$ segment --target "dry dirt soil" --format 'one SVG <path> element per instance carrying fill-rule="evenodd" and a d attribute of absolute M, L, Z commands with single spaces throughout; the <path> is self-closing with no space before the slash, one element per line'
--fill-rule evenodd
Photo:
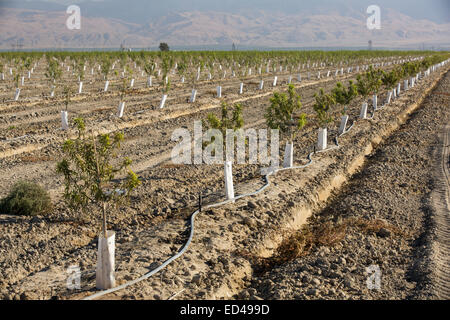
<path fill-rule="evenodd" d="M 306 168 L 280 172 L 270 178 L 270 186 L 259 194 L 219 207 L 205 210 L 196 217 L 193 242 L 184 255 L 153 277 L 101 298 L 108 299 L 393 299 L 445 297 L 447 254 L 439 250 L 448 230 L 444 214 L 439 221 L 437 211 L 442 212 L 442 200 L 432 200 L 446 195 L 442 171 L 444 125 L 449 122 L 449 73 L 440 69 L 375 113 L 373 119 L 358 120 L 362 99 L 357 99 L 348 109 L 353 128 L 339 139 L 339 148 L 333 147 L 339 121 L 329 127 L 331 150 L 314 154 L 312 164 Z M 74 107 L 74 114 L 85 114 L 88 123 L 100 132 L 123 130 L 126 138 L 121 154 L 130 156 L 142 183 L 133 196 L 130 205 L 108 215 L 108 226 L 116 232 L 116 274 L 118 285 L 133 280 L 154 269 L 183 247 L 191 230 L 190 217 L 197 208 L 198 192 L 202 192 L 205 206 L 224 199 L 223 166 L 175 166 L 168 161 L 175 142 L 171 142 L 171 132 L 180 126 L 192 129 L 194 120 L 204 119 L 209 112 L 219 113 L 219 101 L 207 91 L 195 106 L 185 103 L 184 94 L 175 94 L 167 109 L 156 110 L 153 95 L 137 88 L 128 102 L 131 113 L 121 120 L 114 117 L 117 96 L 98 98 L 95 92 L 79 98 Z M 28 103 L 5 102 L 0 108 L 0 128 L 10 130 L 0 142 L 0 173 L 4 187 L 20 179 L 37 181 L 50 191 L 55 204 L 55 211 L 44 217 L 17 217 L 0 214 L 0 299 L 80 299 L 95 293 L 95 271 L 97 240 L 100 224 L 97 212 L 82 216 L 69 212 L 60 198 L 62 179 L 55 174 L 54 167 L 60 156 L 60 142 L 75 132 L 58 132 L 60 103 L 54 109 L 52 101 Z M 264 128 L 263 116 L 272 87 L 261 94 L 254 90 L 240 97 L 230 89 L 229 100 L 243 102 L 246 127 Z M 258 166 L 234 166 L 235 195 L 257 190 L 267 184 Z M 294 165 L 305 165 L 317 137 L 316 123 L 311 122 L 295 140 Z M 296 83 L 304 105 L 304 111 L 312 118 L 312 95 L 321 87 L 330 90 L 338 79 L 331 78 Z M 365 268 L 375 264 L 381 269 L 381 290 L 367 290 Z M 81 269 L 81 290 L 67 290 L 67 268 L 74 265 Z M 386 100 L 386 93 L 379 95 L 380 103 Z M 5 196 L 7 187 L 0 189 L 0 196 Z M 10 139 L 23 135 L 27 137 L 18 140 Z M 238 81 L 229 88 L 238 89 Z"/>

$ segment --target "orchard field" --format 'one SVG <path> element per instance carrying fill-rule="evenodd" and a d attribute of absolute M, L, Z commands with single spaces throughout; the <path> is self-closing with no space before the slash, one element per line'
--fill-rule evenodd
<path fill-rule="evenodd" d="M 449 120 L 448 82 L 448 53 L 383 51 L 297 52 L 92 52 L 0 53 L 0 178 L 0 298 L 7 299 L 242 299 L 391 299 L 448 297 L 442 282 L 443 270 L 434 278 L 410 281 L 411 266 L 433 254 L 425 250 L 419 253 L 408 247 L 419 237 L 429 216 L 413 218 L 403 212 L 408 201 L 418 200 L 416 208 L 437 188 L 419 189 L 437 177 L 433 170 L 439 144 L 436 139 Z M 262 164 L 233 164 L 230 172 L 224 171 L 224 164 L 180 164 L 172 162 L 172 151 L 177 144 L 172 135 L 179 127 L 194 133 L 194 121 L 203 121 L 205 129 L 279 129 L 279 169 Z M 370 246 L 392 247 L 396 268 L 404 270 L 405 282 L 381 292 L 365 289 L 365 268 L 376 264 L 388 269 L 379 250 L 372 250 L 373 256 L 343 258 L 339 250 Z M 364 174 L 373 161 L 366 158 L 395 146 L 404 146 L 403 154 L 412 153 L 387 170 L 381 161 L 378 174 L 367 174 L 372 184 L 351 207 L 345 203 L 356 195 L 355 176 Z M 401 201 L 389 194 L 389 184 L 410 184 L 393 178 L 389 173 L 403 172 L 402 179 L 411 178 L 417 167 L 430 177 L 398 195 Z M 115 250 L 102 257 L 114 266 L 99 268 L 98 242 L 109 230 L 115 233 Z M 80 287 L 71 287 L 68 280 L 75 269 L 81 272 Z M 27 198 L 21 193 L 19 181 L 38 190 Z M 415 128 L 406 138 L 389 145 L 399 131 Z M 372 203 L 373 199 L 389 199 L 396 210 Z M 334 271 L 316 274 L 321 264 L 328 265 Z M 99 281 L 99 274 L 109 268 L 109 281 Z M 349 240 L 353 230 L 361 230 L 359 240 Z M 417 125 L 409 114 L 423 112 Z M 410 149 L 422 142 L 428 151 Z M 414 162 L 415 154 L 430 160 Z M 399 286 L 411 291 L 406 297 Z M 403 151 L 390 150 L 400 158 Z M 403 213 L 392 216 L 392 209 Z M 394 281 L 395 274 L 385 278 Z"/>

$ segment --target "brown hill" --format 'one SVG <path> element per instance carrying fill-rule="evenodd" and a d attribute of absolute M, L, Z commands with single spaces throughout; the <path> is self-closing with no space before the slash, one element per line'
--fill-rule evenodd
<path fill-rule="evenodd" d="M 405 47 L 417 48 L 423 44 L 430 46 L 450 47 L 450 24 L 438 24 L 425 20 L 417 20 L 388 8 L 382 18 L 382 29 L 370 31 L 366 26 L 366 16 L 361 13 L 353 13 L 347 16 L 343 16 L 336 13 L 319 14 L 306 16 L 258 11 L 236 14 L 217 12 L 183 12 L 170 14 L 151 21 L 144 25 L 130 23 L 116 19 L 82 17 L 80 30 L 68 30 L 65 25 L 68 15 L 63 12 L 50 12 L 21 9 L 4 9 L 0 23 L 0 48 L 7 49 L 18 41 L 23 43 L 25 48 L 108 48 L 119 47 L 121 43 L 134 47 L 155 47 L 162 41 L 178 46 L 215 45 L 230 45 L 234 43 L 243 46 L 272 47 L 365 47 L 370 39 L 375 46 L 400 48 Z"/>

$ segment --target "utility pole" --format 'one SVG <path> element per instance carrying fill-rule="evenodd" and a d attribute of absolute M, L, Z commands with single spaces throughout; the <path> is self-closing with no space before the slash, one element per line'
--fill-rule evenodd
<path fill-rule="evenodd" d="M 23 45 L 22 41 L 16 40 L 16 42 L 11 45 L 13 50 L 14 51 L 18 51 L 23 48 L 24 45 Z"/>

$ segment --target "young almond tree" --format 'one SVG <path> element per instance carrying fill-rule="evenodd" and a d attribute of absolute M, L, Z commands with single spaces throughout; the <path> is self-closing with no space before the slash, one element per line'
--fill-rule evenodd
<path fill-rule="evenodd" d="M 316 113 L 318 123 L 320 128 L 326 128 L 328 124 L 332 122 L 334 118 L 330 114 L 332 106 L 336 104 L 335 97 L 331 94 L 325 94 L 325 93 L 322 87 L 317 95 L 317 93 L 314 95 L 315 99 L 315 103 L 313 107 Z"/>
<path fill-rule="evenodd" d="M 19 76 L 19 79 L 23 78 L 24 71 L 25 67 L 25 60 L 27 59 L 23 60 L 17 59 L 16 64 L 16 74 L 20 75 Z M 22 81 L 21 84 L 22 85 L 23 85 Z"/>
<path fill-rule="evenodd" d="M 160 89 L 163 94 L 160 104 L 160 109 L 164 107 L 165 105 L 166 100 L 171 87 L 170 78 L 169 80 L 168 74 L 173 64 L 173 59 L 171 58 L 166 54 L 162 54 L 161 57 L 162 61 L 161 65 L 162 71 L 162 77 L 160 81 Z"/>
<path fill-rule="evenodd" d="M 0 60 L 0 80 L 4 80 L 4 65 L 3 61 Z"/>
<path fill-rule="evenodd" d="M 237 70 L 237 75 L 240 81 L 240 85 L 239 94 L 242 94 L 244 89 L 244 86 L 246 78 L 247 71 L 246 67 L 242 67 Z"/>
<path fill-rule="evenodd" d="M 347 107 L 351 102 L 358 94 L 358 91 L 356 85 L 352 83 L 354 81 L 350 80 L 347 88 L 345 88 L 341 82 L 337 83 L 335 88 L 332 90 L 332 94 L 337 104 L 341 105 L 343 107 L 342 112 L 343 116 L 347 115 Z"/>
<path fill-rule="evenodd" d="M 125 96 L 129 88 L 129 77 L 123 77 L 122 80 L 120 87 L 119 85 L 120 93 L 120 98 L 118 110 L 118 117 L 121 118 L 122 118 L 125 106 Z"/>
<path fill-rule="evenodd" d="M 262 63 L 261 66 L 259 70 L 260 72 L 259 76 L 260 78 L 259 90 L 263 90 L 264 88 L 264 74 L 266 70 L 264 70 L 263 66 L 262 68 Z"/>
<path fill-rule="evenodd" d="M 379 91 L 379 90 L 382 85 L 382 81 L 383 71 L 382 69 L 377 69 L 375 70 L 369 69 L 369 74 L 371 81 L 371 87 L 372 93 L 376 95 Z"/>
<path fill-rule="evenodd" d="M 222 84 L 222 78 L 220 74 L 220 72 L 217 78 L 217 86 L 216 88 L 217 92 L 217 96 L 218 98 L 222 98 L 222 87 L 221 82 Z M 214 63 L 212 63 L 210 69 L 213 76 L 214 78 Z"/>
<path fill-rule="evenodd" d="M 399 79 L 398 80 L 398 75 L 395 69 L 389 72 L 385 71 L 384 71 L 381 79 L 382 81 L 382 83 L 387 89 L 392 90 L 397 83 Z"/>
<path fill-rule="evenodd" d="M 162 60 L 161 64 L 162 74 L 162 81 L 163 79 L 165 83 L 168 79 L 169 72 L 172 67 L 174 63 L 173 58 L 167 54 L 161 54 L 161 58 Z"/>
<path fill-rule="evenodd" d="M 106 56 L 105 56 L 101 64 L 101 71 L 104 76 L 104 80 L 107 81 L 108 81 L 108 76 L 111 70 L 111 67 L 112 63 L 110 58 Z"/>
<path fill-rule="evenodd" d="M 102 213 L 102 230 L 99 240 L 99 255 L 97 267 L 97 289 L 108 289 L 115 286 L 114 271 L 114 232 L 107 232 L 107 213 L 123 203 L 140 183 L 136 174 L 129 167 L 132 161 L 127 158 L 120 161 L 114 161 L 123 140 L 123 133 L 117 133 L 112 136 L 106 134 L 96 137 L 92 134 L 86 133 L 84 120 L 78 117 L 75 121 L 79 136 L 73 140 L 66 140 L 62 146 L 63 158 L 57 165 L 57 172 L 63 175 L 65 188 L 64 199 L 70 209 L 76 212 L 85 212 L 94 204 Z M 120 182 L 115 182 L 116 175 L 127 172 L 126 177 Z"/>
<path fill-rule="evenodd" d="M 69 122 L 68 117 L 69 119 L 68 111 L 68 107 L 72 93 L 70 86 L 66 85 L 63 89 L 64 102 L 65 106 L 65 110 L 61 111 L 61 122 L 62 130 L 68 130 L 69 128 Z"/>
<path fill-rule="evenodd" d="M 68 109 L 68 105 L 70 104 L 71 95 L 73 94 L 72 90 L 70 86 L 67 85 L 63 87 L 63 92 L 64 100 L 65 110 L 67 113 Z"/>
<path fill-rule="evenodd" d="M 299 111 L 302 107 L 301 98 L 295 91 L 295 87 L 292 84 L 288 86 L 288 94 L 275 92 L 270 100 L 271 104 L 266 110 L 265 117 L 268 128 L 280 130 L 281 134 L 286 136 L 291 144 L 295 137 L 296 133 L 306 125 L 306 114 L 301 114 L 296 124 L 293 119 L 295 113 Z"/>
<path fill-rule="evenodd" d="M 124 52 L 120 52 L 119 55 L 119 63 L 121 72 L 125 72 L 126 71 L 125 68 L 127 66 L 128 62 L 128 55 Z"/>
<path fill-rule="evenodd" d="M 167 96 L 171 88 L 171 82 L 169 78 L 165 79 L 167 80 L 161 80 L 160 85 L 161 83 L 161 91 L 164 93 L 162 94 Z"/>
<path fill-rule="evenodd" d="M 213 135 L 210 142 L 203 143 L 203 147 L 209 149 L 212 155 L 216 157 L 221 157 L 215 152 L 218 150 L 225 151 L 224 173 L 225 181 L 225 192 L 228 200 L 233 199 L 234 197 L 233 179 L 232 168 L 234 149 L 236 145 L 236 140 L 240 137 L 242 132 L 238 130 L 241 130 L 244 124 L 244 120 L 242 114 L 242 104 L 235 104 L 230 116 L 229 111 L 229 107 L 226 102 L 222 102 L 221 118 L 220 119 L 213 114 L 208 115 L 207 121 L 203 121 L 203 124 L 209 129 L 215 129 L 220 131 L 221 135 Z M 228 130 L 232 130 L 235 135 L 233 137 L 234 141 L 233 146 L 227 145 L 227 139 L 226 139 Z"/>
<path fill-rule="evenodd" d="M 142 65 L 143 60 L 142 60 L 140 56 L 133 56 L 133 61 L 137 69 L 140 70 L 140 68 Z"/>
<path fill-rule="evenodd" d="M 358 74 L 357 77 L 357 81 L 356 85 L 359 96 L 360 94 L 363 98 L 363 103 L 360 116 L 363 120 L 366 116 L 366 115 L 368 107 L 368 97 L 371 93 L 371 79 L 369 78 L 367 73 L 362 74 L 364 75 Z"/>
<path fill-rule="evenodd" d="M 295 70 L 295 67 L 293 63 L 290 63 L 288 66 L 289 73 L 288 84 L 291 84 L 292 80 L 292 76 Z"/>
<path fill-rule="evenodd" d="M 124 74 L 123 79 L 127 79 L 125 80 L 130 81 L 132 78 L 133 80 L 133 73 L 134 73 L 132 69 L 128 66 L 127 67 L 126 65 Z M 131 84 L 130 82 L 130 86 L 131 88 Z"/>
<path fill-rule="evenodd" d="M 184 82 L 186 71 L 187 73 L 187 65 L 186 61 L 183 60 L 179 62 L 177 66 L 177 71 L 182 80 L 182 82 Z"/>
<path fill-rule="evenodd" d="M 78 74 L 80 82 L 81 81 L 83 81 L 85 76 L 85 69 L 86 63 L 84 59 L 85 58 L 81 58 L 78 63 L 76 67 Z"/>
<path fill-rule="evenodd" d="M 196 68 L 191 68 L 188 72 L 188 79 L 189 83 L 191 86 L 192 90 L 191 97 L 189 101 L 190 103 L 194 103 L 196 99 L 197 91 L 196 86 L 198 75 L 198 69 Z"/>
<path fill-rule="evenodd" d="M 76 70 L 78 78 L 79 84 L 78 94 L 82 93 L 83 80 L 84 80 L 85 73 L 84 69 L 85 63 L 84 59 L 79 59 L 79 60 L 74 63 L 76 63 L 74 67 Z"/>
<path fill-rule="evenodd" d="M 150 60 L 150 61 L 145 62 L 143 69 L 147 76 L 147 85 L 148 87 L 152 86 L 152 76 L 155 76 L 156 74 L 155 66 L 154 62 Z"/>
<path fill-rule="evenodd" d="M 209 60 L 211 61 L 208 61 L 207 66 L 208 66 L 209 76 L 208 80 L 212 80 L 214 77 L 214 65 L 213 61 Z"/>
<path fill-rule="evenodd" d="M 19 88 L 20 81 L 21 75 L 20 70 L 17 70 L 13 71 L 13 77 L 14 85 L 17 91 Z"/>
<path fill-rule="evenodd" d="M 413 76 L 418 73 L 419 69 L 419 65 L 413 62 L 408 62 L 403 65 L 404 73 L 404 74 L 412 77 Z"/>
<path fill-rule="evenodd" d="M 339 130 L 339 134 L 343 134 L 345 132 L 348 119 L 347 111 L 347 107 L 351 102 L 358 94 L 357 88 L 355 84 L 350 79 L 347 90 L 339 81 L 336 86 L 332 91 L 332 94 L 337 104 L 341 105 L 343 107 L 341 113 L 342 113 L 341 124 Z"/>
<path fill-rule="evenodd" d="M 19 83 L 23 69 L 22 65 L 19 65 L 17 69 L 14 71 L 13 72 L 13 79 L 15 87 L 15 95 L 14 99 L 16 102 L 19 98 L 21 89 L 19 87 Z"/>
<path fill-rule="evenodd" d="M 302 106 L 301 101 L 301 97 L 296 93 L 294 85 L 288 85 L 288 94 L 275 92 L 273 96 L 270 100 L 271 104 L 266 110 L 265 115 L 266 122 L 269 128 L 274 129 L 278 129 L 282 135 L 287 136 L 288 141 L 286 145 L 286 149 L 284 163 L 284 167 L 293 167 L 293 141 L 296 135 L 306 124 L 306 114 L 302 113 L 296 123 L 294 120 L 294 114 L 300 110 Z"/>
<path fill-rule="evenodd" d="M 315 103 L 313 107 L 316 113 L 316 115 L 319 126 L 318 149 L 323 150 L 327 148 L 327 127 L 329 123 L 333 122 L 333 118 L 330 114 L 332 106 L 336 104 L 335 97 L 331 94 L 325 94 L 323 89 L 320 89 L 319 93 L 314 95 L 315 99 Z"/>
<path fill-rule="evenodd" d="M 52 96 L 53 97 L 55 89 L 56 89 L 56 81 L 60 79 L 61 79 L 62 73 L 58 60 L 54 59 L 55 58 L 50 58 L 49 60 L 48 58 L 48 63 L 47 70 L 45 74 L 46 77 L 52 87 L 51 97 Z"/>
<path fill-rule="evenodd" d="M 382 74 L 382 70 L 379 69 L 375 70 L 371 65 L 368 71 L 364 74 L 364 78 L 360 75 L 357 76 L 358 84 L 357 82 L 358 91 L 366 100 L 368 95 L 373 94 L 373 106 L 375 111 L 377 107 L 377 93 L 382 84 L 381 78 Z"/>
<path fill-rule="evenodd" d="M 202 121 L 204 126 L 209 129 L 215 129 L 220 130 L 222 134 L 222 138 L 226 138 L 226 134 L 229 129 L 236 131 L 240 129 L 244 126 L 244 121 L 242 113 L 243 109 L 242 104 L 235 104 L 233 108 L 230 117 L 229 110 L 230 112 L 230 107 L 224 100 L 221 105 L 221 118 L 219 119 L 216 115 L 212 114 L 208 114 L 206 121 Z M 225 140 L 216 141 L 214 140 L 209 143 L 205 144 L 206 146 L 212 144 L 216 144 L 217 147 L 222 147 L 226 150 Z"/>
<path fill-rule="evenodd" d="M 30 72 L 32 63 L 32 61 L 31 57 L 26 57 L 26 58 L 24 57 L 23 65 L 26 71 Z"/>
<path fill-rule="evenodd" d="M 388 95 L 387 104 L 389 104 L 393 93 L 393 91 L 392 91 L 397 84 L 401 77 L 402 71 L 401 67 L 396 67 L 396 68 L 392 70 L 389 72 L 383 71 L 382 78 L 381 78 L 383 85 L 389 90 Z"/>
<path fill-rule="evenodd" d="M 107 213 L 110 206 L 118 204 L 128 196 L 130 195 L 131 191 L 139 185 L 139 181 L 136 175 L 129 167 L 132 161 L 126 157 L 118 166 L 114 166 L 111 161 L 117 157 L 117 152 L 123 139 L 123 133 L 117 133 L 113 136 L 106 134 L 100 136 L 96 138 L 92 135 L 90 137 L 86 131 L 84 120 L 80 117 L 73 120 L 78 130 L 78 137 L 74 140 L 66 140 L 63 145 L 63 159 L 57 165 L 57 172 L 64 175 L 64 181 L 65 187 L 64 198 L 69 207 L 77 212 L 80 210 L 86 212 L 90 204 L 96 205 L 102 212 L 102 233 L 106 238 L 107 226 Z M 125 171 L 129 172 L 127 176 L 120 184 L 113 182 L 117 174 Z"/>
<path fill-rule="evenodd" d="M 109 81 L 108 76 L 111 71 L 111 67 L 112 65 L 111 59 L 107 56 L 105 56 L 102 61 L 101 66 L 101 73 L 103 74 L 105 82 L 105 86 L 103 91 L 107 92 L 109 85 Z"/>
<path fill-rule="evenodd" d="M 370 94 L 370 84 L 368 78 L 359 74 L 357 76 L 357 81 L 356 85 L 359 96 L 360 95 L 364 98 L 364 102 L 367 102 L 367 98 Z"/>

